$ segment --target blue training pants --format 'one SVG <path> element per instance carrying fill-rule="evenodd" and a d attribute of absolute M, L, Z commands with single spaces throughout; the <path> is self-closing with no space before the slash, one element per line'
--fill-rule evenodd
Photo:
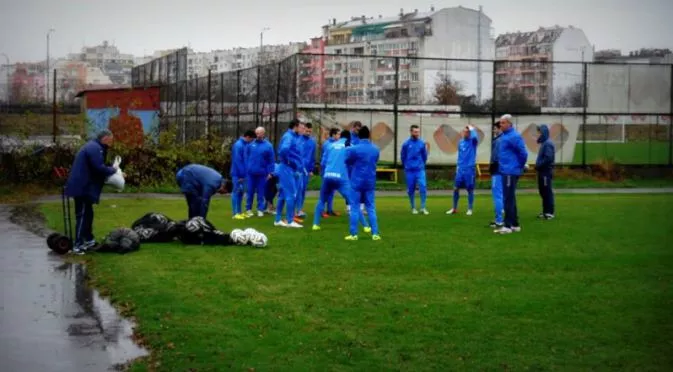
<path fill-rule="evenodd" d="M 416 186 L 418 186 L 420 195 L 421 205 L 421 209 L 426 209 L 427 188 L 426 173 L 424 169 L 420 170 L 413 171 L 409 170 L 405 170 L 405 174 L 407 187 L 407 193 L 409 197 L 412 210 L 415 209 L 415 192 Z"/>
<path fill-rule="evenodd" d="M 504 223 L 503 218 L 503 211 L 504 207 L 503 202 L 503 191 L 502 176 L 499 174 L 492 174 L 491 177 L 491 189 L 494 206 L 495 217 L 495 221 L 498 225 Z"/>
<path fill-rule="evenodd" d="M 307 189 L 308 184 L 309 180 L 309 176 L 307 174 L 305 175 L 302 174 L 300 177 L 301 183 L 298 188 L 297 206 L 296 209 L 298 212 L 303 210 Z"/>
<path fill-rule="evenodd" d="M 365 205 L 365 209 L 367 212 L 367 216 L 369 220 L 369 224 L 372 230 L 372 234 L 379 235 L 378 222 L 375 205 L 375 189 L 369 189 L 367 190 L 354 190 L 354 199 L 359 200 Z M 351 214 L 353 209 L 357 210 L 358 215 L 358 219 L 363 226 L 367 227 L 364 217 L 360 209 L 356 205 L 356 208 L 351 207 Z M 349 227 L 352 232 L 354 228 L 357 232 L 357 224 Z M 352 219 L 350 221 L 352 224 Z"/>
<path fill-rule="evenodd" d="M 295 207 L 297 192 L 297 178 L 294 170 L 282 163 L 279 167 L 278 175 L 279 183 L 278 181 L 279 194 L 276 213 L 276 223 L 281 220 L 283 205 L 286 209 L 286 219 L 288 223 L 292 223 L 295 213 Z"/>
<path fill-rule="evenodd" d="M 266 180 L 266 175 L 249 175 L 247 178 L 247 190 L 248 190 L 246 202 L 246 210 L 249 211 L 252 209 L 253 199 L 256 193 L 257 197 L 257 210 L 262 211 L 266 210 L 265 194 Z"/>
<path fill-rule="evenodd" d="M 243 182 L 238 182 L 238 180 L 234 180 L 233 190 L 231 195 L 232 209 L 232 215 L 242 214 L 242 210 L 243 196 L 245 192 L 246 181 L 245 178 Z"/>
<path fill-rule="evenodd" d="M 320 191 L 320 199 L 316 205 L 314 217 L 314 225 L 319 225 L 324 209 L 324 205 L 329 196 L 334 194 L 335 191 L 339 192 L 346 200 L 348 205 L 351 205 L 349 216 L 349 227 L 350 235 L 357 235 L 357 227 L 359 219 L 360 209 L 352 206 L 357 206 L 358 199 L 356 199 L 350 182 L 351 181 L 333 178 L 323 178 Z"/>

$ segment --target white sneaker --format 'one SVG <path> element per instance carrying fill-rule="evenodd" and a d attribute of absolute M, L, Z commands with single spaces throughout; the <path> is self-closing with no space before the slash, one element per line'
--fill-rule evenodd
<path fill-rule="evenodd" d="M 451 209 L 445 213 L 448 215 L 456 214 L 458 212 L 452 208 L 453 209 Z"/>
<path fill-rule="evenodd" d="M 500 228 L 493 231 L 494 233 L 499 234 L 510 234 L 514 231 L 511 229 L 504 226 Z"/>
<path fill-rule="evenodd" d="M 429 211 L 425 208 L 424 207 L 421 211 L 422 214 L 424 215 L 428 215 L 430 214 Z"/>
<path fill-rule="evenodd" d="M 511 228 L 512 232 L 521 232 L 521 227 L 519 226 L 512 226 Z"/>
<path fill-rule="evenodd" d="M 282 220 L 277 222 L 274 221 L 274 226 L 279 227 L 287 227 L 288 225 L 287 223 Z"/>
<path fill-rule="evenodd" d="M 286 225 L 286 227 L 293 228 L 303 228 L 303 225 L 300 224 L 294 221 L 292 221 L 292 222 Z"/>
<path fill-rule="evenodd" d="M 412 214 L 417 215 L 419 213 L 417 209 L 413 208 L 415 209 L 412 209 Z"/>
<path fill-rule="evenodd" d="M 264 212 L 262 211 L 258 211 L 257 214 L 258 217 L 262 217 L 264 216 Z"/>
<path fill-rule="evenodd" d="M 470 209 L 468 209 L 466 213 L 466 215 L 471 216 L 473 213 L 474 212 Z"/>
<path fill-rule="evenodd" d="M 245 212 L 244 216 L 247 218 L 251 217 L 255 214 L 250 210 L 249 210 Z"/>

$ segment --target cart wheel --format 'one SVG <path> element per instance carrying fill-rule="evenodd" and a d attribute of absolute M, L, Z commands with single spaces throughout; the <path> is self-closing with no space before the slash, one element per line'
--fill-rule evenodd
<path fill-rule="evenodd" d="M 53 251 L 59 254 L 65 254 L 69 252 L 73 247 L 73 244 L 71 240 L 65 236 L 59 235 L 58 237 L 54 238 L 53 243 L 53 247 L 50 247 Z"/>
<path fill-rule="evenodd" d="M 53 233 L 51 233 L 47 238 L 47 244 L 50 249 L 54 249 L 52 248 L 54 245 L 54 239 L 61 235 L 60 234 L 55 232 Z"/>

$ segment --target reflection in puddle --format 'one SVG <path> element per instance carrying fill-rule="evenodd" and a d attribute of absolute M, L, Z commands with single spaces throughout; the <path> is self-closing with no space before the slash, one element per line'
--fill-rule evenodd
<path fill-rule="evenodd" d="M 63 293 L 64 297 L 61 302 L 65 308 L 61 310 L 72 319 L 67 329 L 68 336 L 81 347 L 88 347 L 103 350 L 107 353 L 111 361 L 117 364 L 125 363 L 139 357 L 148 355 L 147 351 L 135 344 L 132 339 L 134 324 L 127 319 L 121 317 L 108 301 L 100 296 L 98 292 L 86 285 L 87 275 L 86 266 L 78 263 L 64 263 L 55 267 L 56 272 L 61 273 L 65 281 L 69 282 L 70 286 L 63 284 L 64 292 L 68 292 L 71 287 L 73 292 Z"/>

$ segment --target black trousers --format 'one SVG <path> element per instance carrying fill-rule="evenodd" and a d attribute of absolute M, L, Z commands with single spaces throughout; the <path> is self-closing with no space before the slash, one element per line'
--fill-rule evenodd
<path fill-rule="evenodd" d="M 208 206 L 202 207 L 202 197 L 192 194 L 184 194 L 185 196 L 188 207 L 188 219 L 199 216 L 205 218 L 206 218 L 208 210 Z"/>
<path fill-rule="evenodd" d="M 85 197 L 74 197 L 75 205 L 75 214 L 76 218 L 75 235 L 75 246 L 80 245 L 95 239 L 94 238 L 92 230 L 94 215 L 93 204 L 89 198 Z"/>
<path fill-rule="evenodd" d="M 542 210 L 544 214 L 548 214 L 553 215 L 555 210 L 554 201 L 554 196 L 552 186 L 552 172 L 539 172 L 537 175 L 538 187 L 539 193 L 542 199 Z"/>
<path fill-rule="evenodd" d="M 511 228 L 512 227 L 519 227 L 518 213 L 516 201 L 516 189 L 519 177 L 514 175 L 502 175 L 504 207 L 505 211 L 504 221 L 505 227 Z"/>

